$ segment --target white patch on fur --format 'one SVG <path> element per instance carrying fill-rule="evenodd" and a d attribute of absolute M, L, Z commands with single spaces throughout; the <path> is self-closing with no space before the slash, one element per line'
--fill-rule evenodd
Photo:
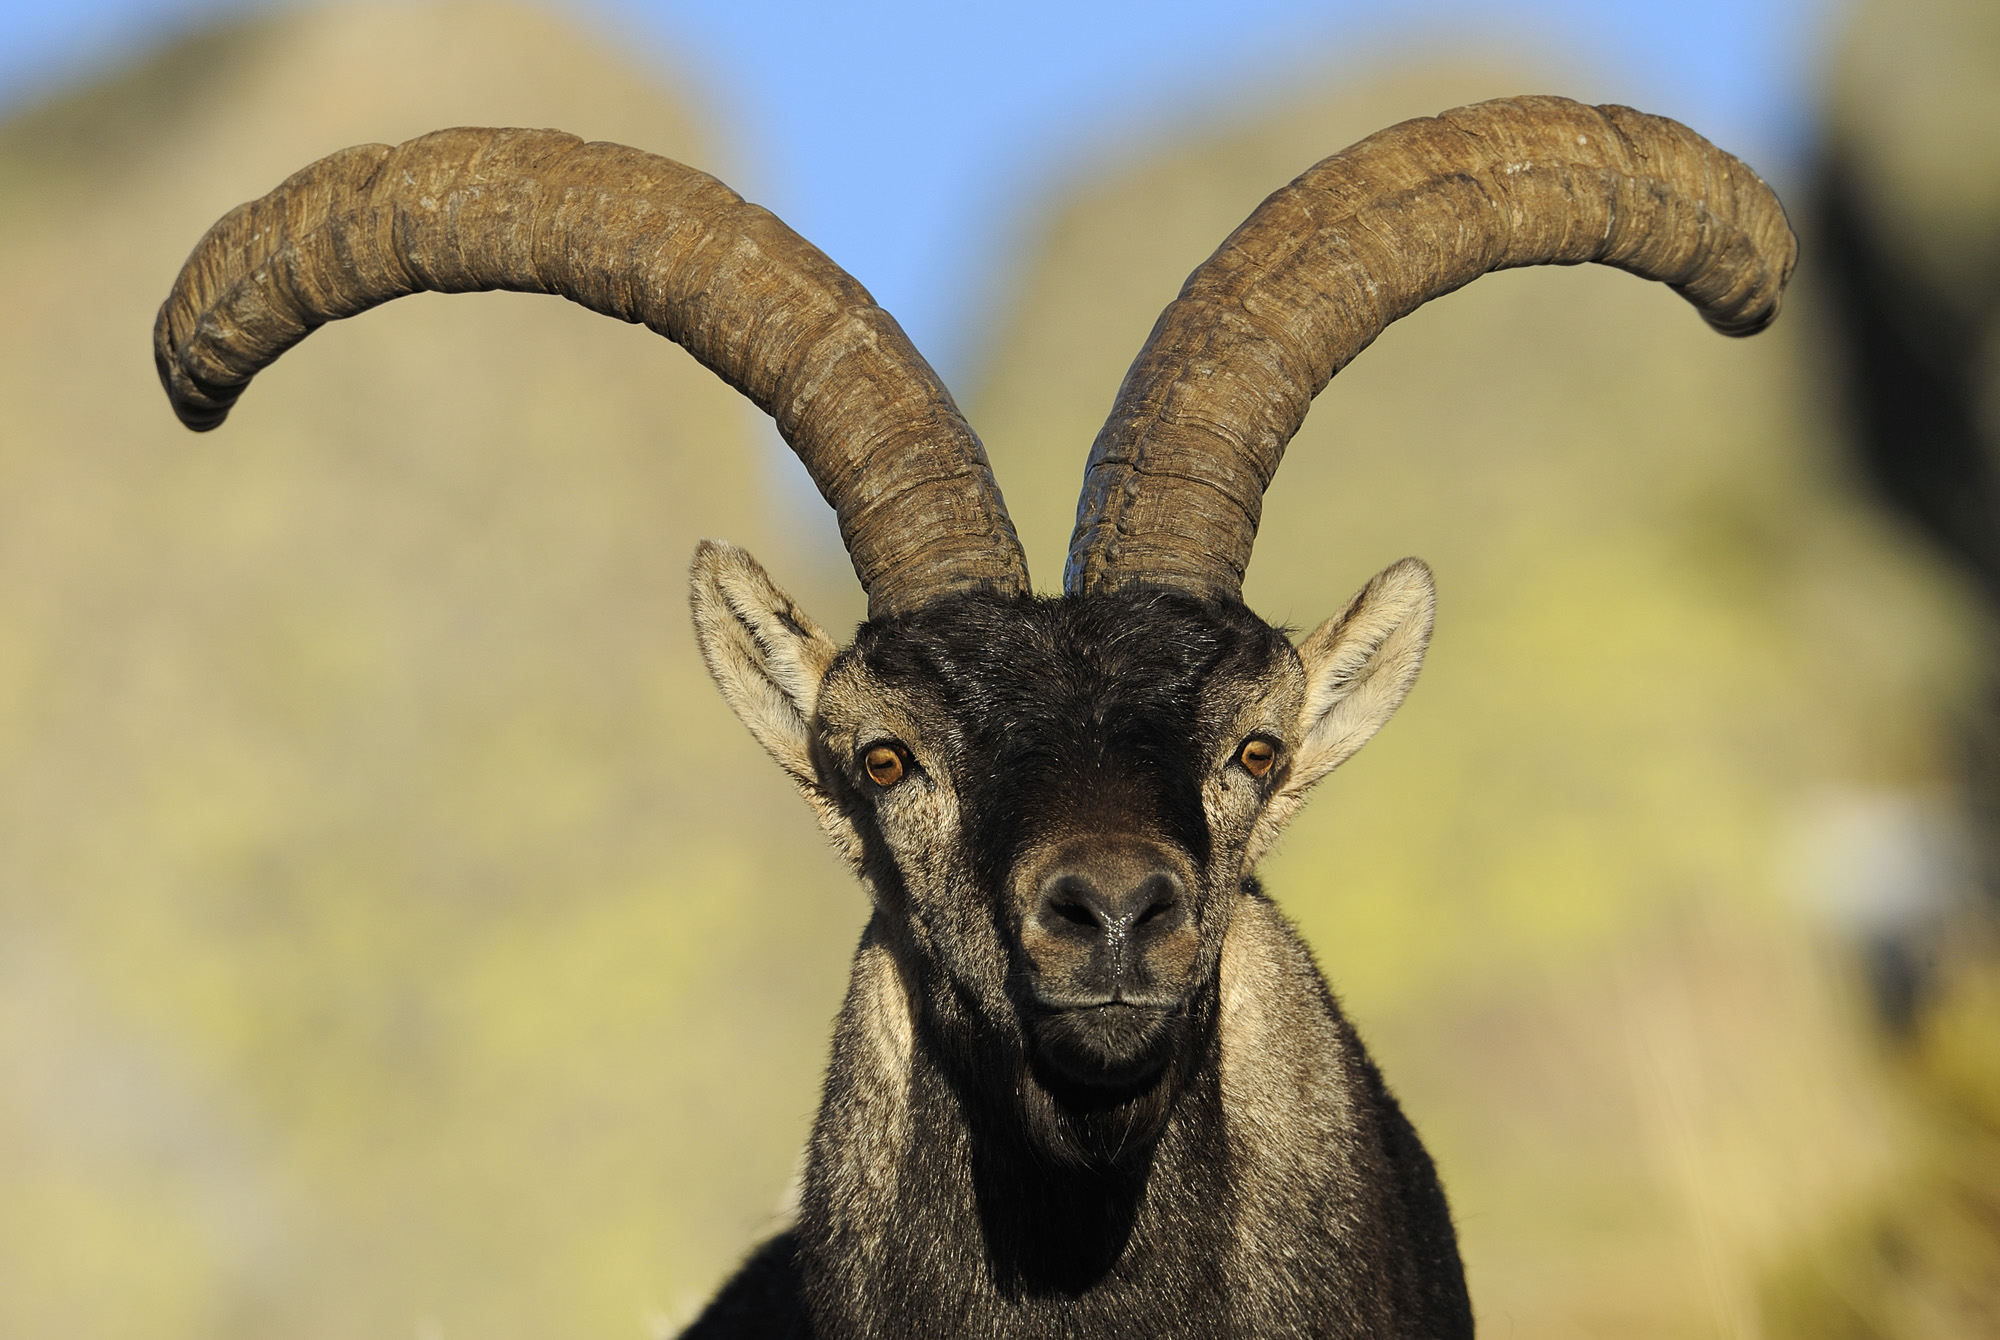
<path fill-rule="evenodd" d="M 842 1098 L 848 1109 L 841 1117 L 840 1167 L 835 1171 L 836 1193 L 832 1201 L 836 1233 L 866 1260 L 877 1264 L 888 1257 L 882 1234 L 894 1222 L 902 1162 L 909 1139 L 909 1090 L 914 1043 L 913 1006 L 890 951 L 870 933 L 856 958 L 852 991 L 858 1010 L 858 1054 L 850 1054 L 857 1081 L 848 1086 Z"/>
<path fill-rule="evenodd" d="M 884 945 L 870 944 L 864 951 L 856 971 L 866 990 L 869 1052 L 869 1069 L 879 1076 L 908 1080 L 914 1047 L 913 1002 L 909 999 L 891 953 Z"/>
<path fill-rule="evenodd" d="M 1354 1113 L 1348 1082 L 1347 1048 L 1325 1005 L 1317 974 L 1303 945 L 1273 905 L 1245 896 L 1234 910 L 1221 954 L 1219 1027 L 1221 1084 L 1234 1187 L 1239 1200 L 1236 1255 L 1228 1267 L 1244 1295 L 1289 1289 L 1287 1271 L 1274 1265 L 1293 1254 L 1292 1244 L 1267 1237 L 1274 1225 L 1296 1225 L 1321 1215 L 1338 1222 L 1339 1208 L 1325 1202 L 1328 1169 L 1350 1162 Z"/>

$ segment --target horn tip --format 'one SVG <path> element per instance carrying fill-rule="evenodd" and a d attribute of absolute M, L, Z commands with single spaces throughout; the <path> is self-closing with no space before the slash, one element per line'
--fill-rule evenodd
<path fill-rule="evenodd" d="M 1709 326 L 1720 334 L 1733 338 L 1745 338 L 1759 334 L 1770 327 L 1779 316 L 1782 304 L 1780 295 L 1773 295 L 1769 301 L 1745 311 L 1704 311 L 1703 316 Z"/>
<path fill-rule="evenodd" d="M 177 418 L 190 431 L 201 433 L 212 431 L 224 422 L 229 412 L 228 408 L 204 408 L 177 402 L 173 407 Z"/>

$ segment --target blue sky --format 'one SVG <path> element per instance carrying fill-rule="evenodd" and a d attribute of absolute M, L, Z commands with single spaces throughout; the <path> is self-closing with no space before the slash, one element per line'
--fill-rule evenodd
<path fill-rule="evenodd" d="M 1679 117 L 1778 176 L 1808 145 L 1817 82 L 1841 0 L 1405 0 L 1390 6 L 1379 0 L 1019 0 L 1006 4 L 681 0 L 551 0 L 668 68 L 696 72 L 745 160 L 732 183 L 777 211 L 865 282 L 949 377 L 971 353 L 989 267 L 1040 189 L 1148 126 L 1229 114 L 1246 94 L 1318 71 L 1431 52 L 1462 54 L 1496 47 L 1546 53 L 1590 77 L 1584 92 Z M 182 28 L 252 6 L 215 0 L 0 0 L 0 108 L 17 105 L 64 81 L 114 64 Z"/>

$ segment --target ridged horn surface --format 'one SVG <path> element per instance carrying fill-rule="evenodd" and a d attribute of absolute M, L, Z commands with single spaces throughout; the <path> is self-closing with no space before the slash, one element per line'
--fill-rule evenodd
<path fill-rule="evenodd" d="M 910 610 L 941 594 L 978 588 L 1011 594 L 1029 590 L 1025 561 L 981 445 L 940 380 L 894 321 L 851 276 L 770 214 L 706 174 L 660 156 L 546 130 L 452 129 L 391 146 L 359 145 L 322 159 L 220 220 L 194 249 L 158 317 L 154 345 L 161 378 L 179 418 L 196 431 L 218 426 L 254 375 L 318 326 L 411 293 L 510 290 L 559 294 L 598 312 L 646 326 L 676 343 L 768 412 L 832 506 L 874 618 Z"/>
<path fill-rule="evenodd" d="M 1158 320 L 1090 453 L 1065 575 L 1065 591 L 1080 594 L 1145 583 L 1236 599 L 1256 535 L 1263 495 L 1315 395 L 1394 320 L 1491 270 L 1542 264 L 1604 263 L 1671 285 L 1725 335 L 1752 335 L 1773 320 L 1797 245 L 1775 195 L 1748 167 L 1677 122 L 1617 106 L 1592 107 L 1552 96 L 1490 101 L 1399 124 L 1324 160 L 1266 200 L 1192 275 Z"/>

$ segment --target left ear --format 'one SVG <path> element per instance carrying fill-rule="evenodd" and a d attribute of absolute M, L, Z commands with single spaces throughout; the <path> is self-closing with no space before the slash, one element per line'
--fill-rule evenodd
<path fill-rule="evenodd" d="M 1341 611 L 1314 630 L 1297 648 L 1308 681 L 1288 774 L 1268 805 L 1252 842 L 1254 861 L 1303 802 L 1306 792 L 1369 740 L 1402 703 L 1420 668 L 1433 626 L 1435 594 L 1430 568 L 1417 558 L 1405 558 L 1378 573 Z"/>

